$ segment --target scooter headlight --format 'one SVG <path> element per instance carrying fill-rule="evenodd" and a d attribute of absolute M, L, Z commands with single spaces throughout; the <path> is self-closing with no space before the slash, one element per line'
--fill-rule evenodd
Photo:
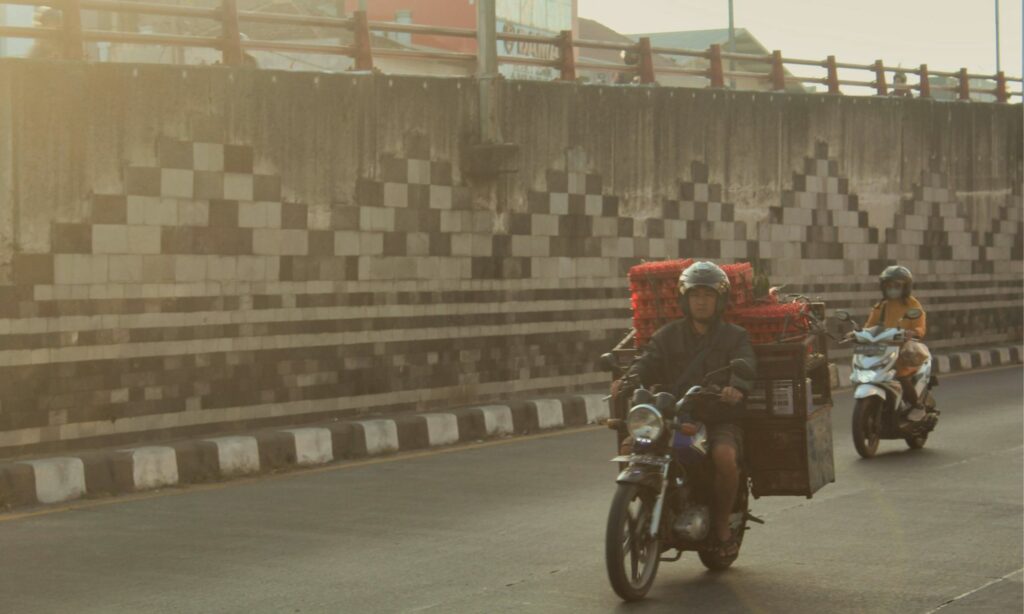
<path fill-rule="evenodd" d="M 630 434 L 636 439 L 647 439 L 653 441 L 658 439 L 663 431 L 664 425 L 662 417 L 660 413 L 654 406 L 646 404 L 641 404 L 632 408 L 627 417 L 627 428 Z"/>

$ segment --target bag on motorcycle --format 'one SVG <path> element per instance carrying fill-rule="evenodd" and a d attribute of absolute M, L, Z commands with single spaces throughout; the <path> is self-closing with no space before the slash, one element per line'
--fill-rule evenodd
<path fill-rule="evenodd" d="M 896 365 L 896 369 L 909 368 L 916 368 L 921 366 L 931 355 L 926 345 L 916 340 L 909 340 L 904 343 L 900 350 Z"/>

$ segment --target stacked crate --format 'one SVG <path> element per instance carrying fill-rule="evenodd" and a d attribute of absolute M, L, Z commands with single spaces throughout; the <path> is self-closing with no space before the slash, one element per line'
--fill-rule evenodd
<path fill-rule="evenodd" d="M 805 337 L 810 332 L 810 304 L 805 302 L 794 302 L 790 303 L 773 303 L 757 304 L 728 310 L 724 315 L 724 320 L 746 329 L 750 336 L 751 344 L 763 344 L 778 343 L 790 339 Z"/>
<path fill-rule="evenodd" d="M 643 263 L 631 268 L 628 274 L 630 285 L 636 348 L 643 347 L 658 328 L 682 316 L 679 300 L 678 284 L 681 273 L 695 261 L 691 258 Z M 753 291 L 753 269 L 750 263 L 739 263 L 720 266 L 729 278 L 731 288 L 728 312 L 752 308 L 754 302 Z"/>
<path fill-rule="evenodd" d="M 645 263 L 632 267 L 628 274 L 630 286 L 635 336 L 634 341 L 637 348 L 643 347 L 655 332 L 663 325 L 682 316 L 679 301 L 678 283 L 681 273 L 695 261 L 691 259 L 680 259 Z"/>
<path fill-rule="evenodd" d="M 830 382 L 828 378 L 827 362 L 817 365 L 807 360 L 807 348 L 815 342 L 810 336 L 796 342 L 786 343 L 759 344 L 754 346 L 758 362 L 758 377 L 753 391 L 747 397 L 744 436 L 755 497 L 787 495 L 809 497 L 822 487 L 835 480 L 832 445 Z"/>

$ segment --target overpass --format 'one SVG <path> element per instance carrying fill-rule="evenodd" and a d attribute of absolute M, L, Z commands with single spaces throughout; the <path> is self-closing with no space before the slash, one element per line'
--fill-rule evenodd
<path fill-rule="evenodd" d="M 594 358 L 618 340 L 630 325 L 626 268 L 644 259 L 687 257 L 750 261 L 778 282 L 863 316 L 878 294 L 874 275 L 896 260 L 914 270 L 928 315 L 933 348 L 1017 341 L 1022 334 L 1022 125 L 1019 105 L 908 99 L 507 81 L 497 83 L 497 121 L 506 144 L 501 156 L 485 160 L 478 144 L 480 94 L 474 79 L 276 72 L 230 68 L 3 60 L 0 68 L 0 456 L 375 412 L 428 408 L 600 385 Z"/>

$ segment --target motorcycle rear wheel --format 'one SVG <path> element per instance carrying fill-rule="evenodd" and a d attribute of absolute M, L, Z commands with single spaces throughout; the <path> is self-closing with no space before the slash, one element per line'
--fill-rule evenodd
<path fill-rule="evenodd" d="M 738 548 L 736 555 L 729 557 L 723 557 L 713 550 L 698 550 L 699 559 L 706 568 L 712 571 L 722 571 L 730 567 L 738 557 L 740 548 L 742 547 L 743 539 L 747 529 L 748 523 L 746 516 L 749 511 L 749 486 L 746 477 L 741 480 L 741 486 L 736 505 L 733 511 L 742 511 L 744 514 L 744 518 L 736 535 L 736 539 Z"/>
<path fill-rule="evenodd" d="M 859 455 L 866 459 L 874 457 L 877 451 L 881 437 L 881 414 L 882 404 L 880 398 L 874 396 L 856 400 L 852 420 L 852 431 L 855 448 Z"/>
<path fill-rule="evenodd" d="M 636 601 L 644 598 L 654 581 L 660 560 L 660 539 L 650 537 L 649 531 L 656 494 L 648 489 L 644 489 L 634 484 L 620 484 L 614 496 L 609 513 L 606 534 L 606 565 L 609 579 L 614 591 L 625 601 Z"/>

